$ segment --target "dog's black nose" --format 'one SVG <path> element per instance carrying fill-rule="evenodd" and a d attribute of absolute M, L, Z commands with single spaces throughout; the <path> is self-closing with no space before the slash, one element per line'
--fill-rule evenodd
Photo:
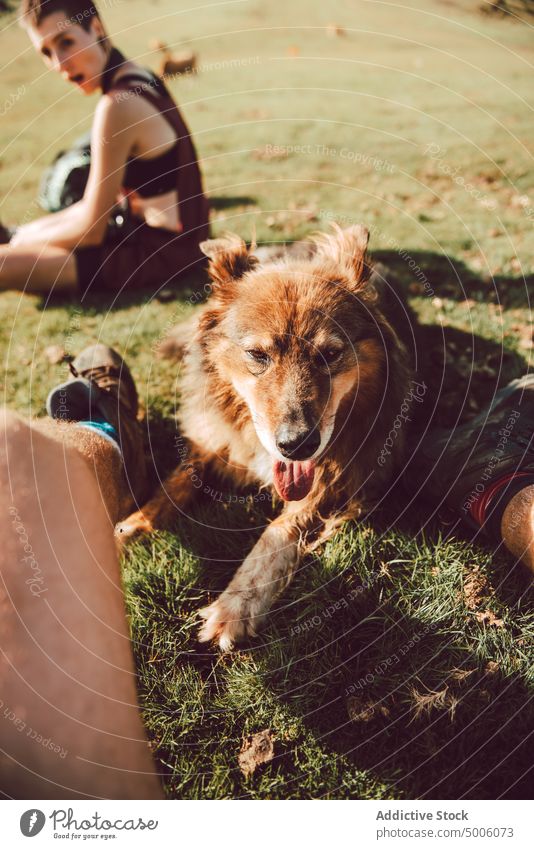
<path fill-rule="evenodd" d="M 276 435 L 276 445 L 281 454 L 291 460 L 304 460 L 310 458 L 315 452 L 320 445 L 321 437 L 318 428 L 315 428 L 310 431 L 296 431 L 286 426 L 281 426 Z"/>

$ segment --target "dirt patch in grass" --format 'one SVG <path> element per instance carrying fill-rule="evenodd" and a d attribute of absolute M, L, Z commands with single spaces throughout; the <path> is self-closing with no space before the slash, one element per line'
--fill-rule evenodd
<path fill-rule="evenodd" d="M 274 757 L 274 742 L 269 730 L 265 730 L 250 737 L 245 740 L 238 758 L 238 761 L 241 772 L 247 777 L 251 776 L 257 769 L 260 766 L 271 761 Z"/>

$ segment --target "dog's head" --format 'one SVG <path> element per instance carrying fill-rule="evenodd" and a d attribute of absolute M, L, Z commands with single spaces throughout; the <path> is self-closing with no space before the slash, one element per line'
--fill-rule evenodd
<path fill-rule="evenodd" d="M 248 407 L 259 439 L 273 459 L 273 478 L 279 495 L 288 501 L 304 498 L 312 488 L 315 465 L 332 447 L 334 433 L 359 407 L 366 416 L 370 406 L 379 406 L 383 390 L 387 359 L 391 350 L 390 329 L 376 306 L 376 294 L 369 282 L 369 267 L 366 261 L 368 231 L 359 225 L 343 230 L 336 228 L 332 234 L 316 237 L 313 257 L 305 261 L 283 261 L 262 266 L 240 238 L 232 235 L 206 242 L 200 247 L 209 258 L 213 292 L 199 328 L 201 344 L 210 366 L 231 385 Z"/>

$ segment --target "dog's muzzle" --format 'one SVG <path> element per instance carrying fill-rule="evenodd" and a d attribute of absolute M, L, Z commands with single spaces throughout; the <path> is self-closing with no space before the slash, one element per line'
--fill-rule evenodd
<path fill-rule="evenodd" d="M 310 430 L 296 430 L 286 425 L 282 425 L 275 434 L 276 447 L 283 456 L 292 461 L 301 460 L 306 460 L 312 457 L 319 447 L 321 440 L 321 435 L 318 428 L 314 428 Z"/>

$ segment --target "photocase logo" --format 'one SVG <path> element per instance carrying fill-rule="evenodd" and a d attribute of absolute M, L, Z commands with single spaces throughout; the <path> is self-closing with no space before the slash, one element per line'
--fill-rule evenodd
<path fill-rule="evenodd" d="M 31 809 L 22 814 L 20 821 L 20 828 L 23 835 L 28 837 L 32 837 L 38 834 L 44 827 L 46 819 L 45 815 L 42 811 L 35 809 Z"/>

